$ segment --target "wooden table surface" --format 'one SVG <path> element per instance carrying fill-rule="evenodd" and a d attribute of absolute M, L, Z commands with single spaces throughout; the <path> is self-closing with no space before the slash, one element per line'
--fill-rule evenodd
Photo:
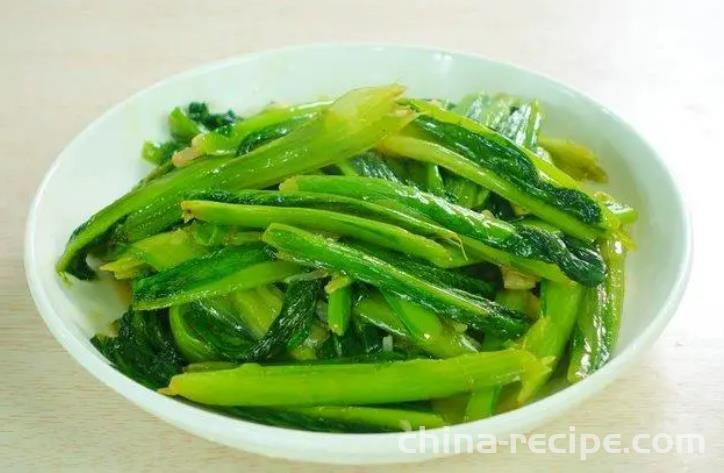
<path fill-rule="evenodd" d="M 633 369 L 598 396 L 538 431 L 546 433 L 567 432 L 569 425 L 590 433 L 699 433 L 707 440 L 704 454 L 596 454 L 583 465 L 575 455 L 529 453 L 461 456 L 414 466 L 390 466 L 376 471 L 480 471 L 484 469 L 527 471 L 603 471 L 639 469 L 645 471 L 721 471 L 724 467 L 724 333 L 721 272 L 722 135 L 724 99 L 724 1 L 439 1 L 230 1 L 196 2 L 179 0 L 110 2 L 3 0 L 0 17 L 0 142 L 2 152 L 0 250 L 0 471 L 156 471 L 241 470 L 253 472 L 287 471 L 328 472 L 332 467 L 286 463 L 232 450 L 182 432 L 141 411 L 98 382 L 72 361 L 44 326 L 27 291 L 22 263 L 24 223 L 29 202 L 42 176 L 62 147 L 88 123 L 117 101 L 162 78 L 203 63 L 238 54 L 292 44 L 333 41 L 396 41 L 471 51 L 539 70 L 590 94 L 636 125 L 661 151 L 681 182 L 694 216 L 696 260 L 689 288 L 677 315 L 651 351 Z"/>

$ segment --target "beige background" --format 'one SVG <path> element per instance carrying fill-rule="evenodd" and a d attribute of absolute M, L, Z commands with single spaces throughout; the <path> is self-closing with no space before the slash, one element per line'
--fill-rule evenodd
<path fill-rule="evenodd" d="M 29 201 L 45 170 L 64 145 L 89 122 L 114 103 L 160 79 L 196 65 L 245 52 L 307 42 L 338 41 L 392 41 L 423 44 L 472 51 L 547 73 L 592 95 L 635 124 L 661 150 L 685 189 L 696 223 L 696 260 L 690 288 L 676 317 L 657 344 L 634 369 L 600 395 L 540 430 L 545 433 L 566 432 L 571 424 L 580 432 L 623 434 L 626 439 L 637 432 L 701 433 L 707 440 L 705 455 L 597 455 L 583 465 L 572 455 L 507 454 L 457 457 L 413 467 L 388 467 L 378 471 L 478 471 L 489 468 L 528 471 L 601 471 L 643 469 L 650 471 L 723 471 L 724 353 L 721 290 L 721 240 L 722 136 L 724 97 L 724 8 L 721 1 L 482 1 L 281 1 L 145 2 L 0 1 L 0 149 L 1 153 L 0 298 L 0 471 L 96 470 L 193 471 L 206 467 L 220 470 L 323 472 L 332 468 L 275 461 L 222 447 L 181 432 L 134 407 L 79 368 L 47 332 L 26 290 L 22 261 L 24 222 Z"/>

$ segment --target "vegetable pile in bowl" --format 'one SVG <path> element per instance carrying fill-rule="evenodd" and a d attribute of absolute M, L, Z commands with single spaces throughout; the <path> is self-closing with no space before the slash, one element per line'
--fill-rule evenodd
<path fill-rule="evenodd" d="M 622 310 L 625 251 L 633 246 L 625 228 L 636 220 L 636 211 L 605 193 L 585 191 L 583 181 L 605 182 L 606 174 L 591 151 L 581 144 L 539 133 L 544 117 L 539 102 L 501 94 L 474 93 L 457 102 L 402 97 L 404 87 L 393 85 L 352 90 L 334 101 L 290 106 L 275 104 L 244 119 L 231 112 L 213 113 L 201 102 L 173 109 L 168 118 L 172 139 L 164 143 L 145 143 L 142 155 L 158 166 L 132 190 L 91 217 L 73 233 L 56 267 L 60 274 L 88 280 L 105 271 L 130 290 L 129 310 L 105 332 L 94 337 L 93 343 L 117 369 L 149 388 L 256 422 L 301 429 L 336 432 L 375 432 L 431 428 L 483 418 L 510 410 L 588 376 L 608 361 L 614 349 Z"/>

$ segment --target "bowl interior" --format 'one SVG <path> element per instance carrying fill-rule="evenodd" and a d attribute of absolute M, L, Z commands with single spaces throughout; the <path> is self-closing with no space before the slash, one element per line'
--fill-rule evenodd
<path fill-rule="evenodd" d="M 92 124 L 63 151 L 39 189 L 28 224 L 26 264 L 31 289 L 42 314 L 54 334 L 74 356 L 96 376 L 148 410 L 183 427 L 231 445 L 296 459 L 361 462 L 394 461 L 404 456 L 395 445 L 375 440 L 394 437 L 389 435 L 366 435 L 360 443 L 351 436 L 329 435 L 341 450 L 331 455 L 310 442 L 314 434 L 270 428 L 227 419 L 162 397 L 114 373 L 87 340 L 92 334 L 123 313 L 124 308 L 111 285 L 75 282 L 70 287 L 59 280 L 52 268 L 73 229 L 100 208 L 119 197 L 151 168 L 138 157 L 143 140 L 166 138 L 165 117 L 170 108 L 194 100 L 208 101 L 213 108 L 232 108 L 242 113 L 256 110 L 272 101 L 299 102 L 334 96 L 358 86 L 398 82 L 408 86 L 408 95 L 456 100 L 467 93 L 480 90 L 499 91 L 541 99 L 546 115 L 544 129 L 547 134 L 572 138 L 595 149 L 611 177 L 604 188 L 639 210 L 640 218 L 632 230 L 639 247 L 628 259 L 625 308 L 616 358 L 650 343 L 669 317 L 681 289 L 688 260 L 688 229 L 680 198 L 670 176 L 651 148 L 624 122 L 588 98 L 547 78 L 510 66 L 472 56 L 399 46 L 314 46 L 258 54 L 203 67 L 155 85 L 121 103 Z M 536 414 L 515 427 L 528 428 L 554 414 L 553 403 L 571 402 L 593 390 L 593 378 L 600 377 L 599 386 L 614 374 L 623 361 L 576 386 L 567 396 L 558 395 L 525 408 Z M 501 433 L 516 424 L 500 416 L 464 427 Z M 280 447 L 280 438 L 290 441 L 284 452 Z"/>

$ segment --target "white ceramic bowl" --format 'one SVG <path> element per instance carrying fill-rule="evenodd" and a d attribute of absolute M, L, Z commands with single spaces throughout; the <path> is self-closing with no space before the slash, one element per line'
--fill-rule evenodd
<path fill-rule="evenodd" d="M 95 331 L 122 314 L 123 308 L 113 291 L 97 283 L 61 284 L 53 267 L 72 230 L 99 209 L 120 196 L 150 169 L 138 158 L 142 142 L 148 138 L 164 138 L 166 113 L 174 106 L 201 99 L 216 107 L 230 107 L 240 111 L 257 109 L 273 100 L 296 102 L 337 95 L 351 88 L 397 81 L 409 87 L 409 95 L 457 99 L 467 93 L 484 89 L 540 98 L 546 111 L 545 129 L 551 134 L 572 138 L 592 147 L 600 156 L 610 175 L 610 191 L 639 210 L 641 216 L 632 233 L 640 248 L 630 255 L 627 265 L 626 301 L 617 352 L 611 362 L 586 380 L 545 399 L 512 412 L 484 420 L 427 432 L 434 435 L 527 432 L 599 391 L 652 344 L 674 312 L 685 286 L 690 260 L 690 226 L 679 192 L 663 162 L 639 134 L 613 113 L 582 94 L 541 75 L 475 56 L 416 47 L 388 45 L 317 45 L 292 48 L 249 55 L 198 68 L 154 85 L 109 110 L 77 136 L 58 157 L 40 186 L 30 212 L 26 233 L 25 266 L 29 284 L 36 306 L 53 334 L 78 362 L 101 381 L 147 411 L 183 429 L 223 444 L 274 457 L 319 462 L 358 464 L 415 461 L 435 455 L 403 453 L 398 444 L 401 434 L 323 434 L 277 428 L 228 418 L 163 396 L 138 384 L 113 369 L 87 340 Z"/>

